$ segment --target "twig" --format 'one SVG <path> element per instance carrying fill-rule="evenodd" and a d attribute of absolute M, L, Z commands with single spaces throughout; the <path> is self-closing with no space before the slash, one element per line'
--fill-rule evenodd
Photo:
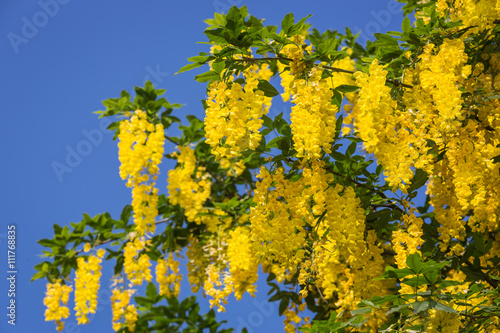
<path fill-rule="evenodd" d="M 165 135 L 165 138 L 169 141 L 177 145 L 181 144 L 180 143 Z"/>
<path fill-rule="evenodd" d="M 252 63 L 258 61 L 278 60 L 293 61 L 293 59 L 288 58 L 279 56 L 277 57 L 268 57 L 254 58 L 244 57 L 241 59 L 235 59 L 235 61 L 242 62 L 247 62 Z M 326 69 L 331 70 L 331 71 L 349 74 L 353 74 L 357 71 L 353 71 L 335 67 L 330 66 L 318 65 L 316 65 Z M 401 86 L 403 87 L 412 89 L 414 87 L 411 85 L 400 82 L 399 81 L 386 78 L 386 82 L 394 85 Z"/>
<path fill-rule="evenodd" d="M 315 285 L 318 292 L 322 300 L 326 303 L 327 307 L 327 309 L 330 307 L 329 302 L 327 302 L 318 286 Z"/>
<path fill-rule="evenodd" d="M 94 246 L 98 246 L 106 244 L 110 242 L 115 241 L 115 239 L 109 239 L 104 241 L 98 242 L 95 243 Z M 154 222 L 155 226 L 156 225 L 166 222 L 170 221 L 170 218 L 166 218 Z M 83 249 L 75 251 L 75 255 L 76 254 L 83 252 Z"/>

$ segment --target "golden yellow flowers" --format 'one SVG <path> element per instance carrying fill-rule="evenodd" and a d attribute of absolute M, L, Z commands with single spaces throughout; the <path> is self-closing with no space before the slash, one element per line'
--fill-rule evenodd
<path fill-rule="evenodd" d="M 91 253 L 86 261 L 82 256 L 77 259 L 78 267 L 75 274 L 75 306 L 76 316 L 79 324 L 84 324 L 89 322 L 88 317 L 88 313 L 95 313 L 97 306 L 98 291 L 100 286 L 101 268 L 100 264 L 106 250 L 100 249 L 96 256 Z"/>
<path fill-rule="evenodd" d="M 224 158 L 236 157 L 246 148 L 254 149 L 258 146 L 261 139 L 260 129 L 263 123 L 262 116 L 267 113 L 271 104 L 271 98 L 265 97 L 263 92 L 257 88 L 260 79 L 268 80 L 272 73 L 265 64 L 260 67 L 256 65 L 251 66 L 243 72 L 244 86 L 236 82 L 229 84 L 225 82 L 214 82 L 209 88 L 205 121 L 206 141 L 212 148 L 212 152 L 217 159 Z"/>
<path fill-rule="evenodd" d="M 174 297 L 178 297 L 180 290 L 181 283 L 182 279 L 182 274 L 179 273 L 179 261 L 175 260 L 171 252 L 167 259 L 159 259 L 156 268 L 156 280 L 159 285 L 159 294 L 164 295 L 169 298 L 173 296 Z"/>
<path fill-rule="evenodd" d="M 60 281 L 53 283 L 48 283 L 47 288 L 46 295 L 44 299 L 44 304 L 47 308 L 45 312 L 45 321 L 56 321 L 57 329 L 60 333 L 64 328 L 64 322 L 61 320 L 68 318 L 70 313 L 68 307 L 66 306 L 69 299 L 69 295 L 72 290 L 72 287 L 61 283 Z"/>
<path fill-rule="evenodd" d="M 115 288 L 112 292 L 111 300 L 113 316 L 112 323 L 113 321 L 113 330 L 117 331 L 124 327 L 127 327 L 129 331 L 134 332 L 135 330 L 135 324 L 137 320 L 137 310 L 134 304 L 130 304 L 130 299 L 134 292 L 133 290 L 128 289 L 122 290 Z"/>
<path fill-rule="evenodd" d="M 132 205 L 134 212 L 134 220 L 137 232 L 141 235 L 147 232 L 153 233 L 155 230 L 154 218 L 158 215 L 157 211 L 158 189 L 154 187 L 159 171 L 158 166 L 161 162 L 163 155 L 164 133 L 163 124 L 154 125 L 148 121 L 146 112 L 141 110 L 137 110 L 130 119 L 126 119 L 120 122 L 120 131 L 118 136 L 120 140 L 118 144 L 119 152 L 119 158 L 121 162 L 120 171 L 120 175 L 123 179 L 127 179 L 127 186 L 132 188 Z"/>

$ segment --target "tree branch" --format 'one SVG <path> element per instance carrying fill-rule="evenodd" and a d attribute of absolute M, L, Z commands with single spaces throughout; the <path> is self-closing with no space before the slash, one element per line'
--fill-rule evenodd
<path fill-rule="evenodd" d="M 277 57 L 268 57 L 254 58 L 244 57 L 241 59 L 237 59 L 234 61 L 243 62 L 247 62 L 252 63 L 258 61 L 278 60 L 293 61 L 293 59 L 288 58 L 279 56 Z M 315 65 L 331 71 L 349 74 L 353 74 L 357 72 L 340 68 L 337 67 L 327 66 L 315 64 Z M 408 84 L 403 83 L 398 80 L 394 80 L 386 78 L 386 82 L 392 84 L 392 85 L 401 86 L 407 88 L 413 88 L 413 86 Z"/>

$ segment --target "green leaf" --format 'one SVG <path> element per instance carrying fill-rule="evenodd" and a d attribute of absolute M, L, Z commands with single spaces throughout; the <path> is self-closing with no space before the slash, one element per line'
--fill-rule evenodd
<path fill-rule="evenodd" d="M 258 84 L 257 89 L 263 91 L 265 96 L 268 97 L 273 97 L 279 94 L 279 93 L 267 80 L 259 79 L 259 83 Z"/>
<path fill-rule="evenodd" d="M 268 142 L 266 146 L 266 151 L 267 149 L 278 148 L 279 144 L 280 141 L 284 139 L 283 137 L 279 136 L 274 138 L 270 141 Z"/>
<path fill-rule="evenodd" d="M 430 307 L 435 309 L 438 310 L 444 311 L 450 313 L 457 314 L 458 312 L 454 309 L 448 306 L 438 302 L 431 300 L 429 302 Z"/>
<path fill-rule="evenodd" d="M 403 19 L 402 26 L 402 30 L 406 35 L 410 30 L 411 26 L 411 22 L 408 16 L 407 16 Z"/>
<path fill-rule="evenodd" d="M 419 253 L 417 252 L 414 253 L 407 256 L 406 263 L 411 270 L 417 274 L 420 273 L 424 265 L 421 258 Z"/>
<path fill-rule="evenodd" d="M 369 307 L 362 307 L 364 308 L 360 308 L 350 311 L 350 312 L 352 316 L 355 316 L 359 314 L 365 314 L 371 312 L 371 308 Z"/>
<path fill-rule="evenodd" d="M 416 171 L 411 183 L 410 187 L 408 189 L 408 193 L 410 193 L 418 189 L 424 185 L 427 181 L 429 177 L 429 175 L 424 171 L 420 169 L 416 169 Z"/>
<path fill-rule="evenodd" d="M 273 120 L 266 115 L 263 115 L 262 118 L 264 127 L 271 129 L 271 130 L 274 129 L 273 122 Z"/>
<path fill-rule="evenodd" d="M 226 24 L 226 20 L 225 16 L 216 12 L 215 11 L 214 16 L 215 22 L 220 26 L 225 26 Z"/>
<path fill-rule="evenodd" d="M 33 275 L 33 278 L 32 276 L 31 281 L 38 280 L 36 279 L 44 278 L 47 274 L 47 272 L 41 271 L 40 271 Z"/>
<path fill-rule="evenodd" d="M 157 289 L 155 285 L 155 284 L 150 282 L 147 286 L 146 292 L 146 296 L 147 294 L 148 298 L 153 299 L 156 297 L 157 293 Z"/>
<path fill-rule="evenodd" d="M 232 32 L 235 37 L 239 35 L 243 26 L 243 19 L 240 13 L 240 11 L 236 6 L 232 6 L 226 16 L 226 25 L 225 27 Z"/>
<path fill-rule="evenodd" d="M 294 22 L 294 17 L 293 13 L 288 13 L 284 18 L 281 23 L 281 27 L 283 32 L 286 34 L 288 34 L 289 29 L 293 26 Z"/>
<path fill-rule="evenodd" d="M 188 71 L 192 69 L 200 67 L 203 64 L 201 63 L 191 63 L 189 64 L 188 64 L 179 69 L 175 74 L 178 74 L 183 72 Z"/>
<path fill-rule="evenodd" d="M 337 86 L 335 89 L 340 92 L 344 93 L 348 93 L 357 91 L 359 88 L 358 86 L 342 84 L 342 85 Z"/>
<path fill-rule="evenodd" d="M 352 142 L 348 147 L 346 151 L 346 155 L 347 157 L 351 157 L 354 153 L 356 149 L 357 145 L 357 143 L 356 142 Z"/>
<path fill-rule="evenodd" d="M 383 279 L 391 279 L 395 278 L 400 279 L 405 277 L 409 275 L 414 275 L 415 273 L 411 269 L 407 268 L 397 269 L 391 266 L 387 266 L 382 276 Z"/>
<path fill-rule="evenodd" d="M 217 80 L 220 80 L 220 77 L 218 73 L 214 71 L 209 71 L 195 76 L 195 80 L 199 82 L 205 82 Z"/>
<path fill-rule="evenodd" d="M 216 72 L 220 74 L 225 68 L 225 62 L 223 60 L 219 60 L 219 61 L 212 63 L 212 69 Z"/>
<path fill-rule="evenodd" d="M 417 301 L 412 303 L 412 307 L 417 313 L 422 312 L 428 309 L 429 307 L 429 302 L 427 301 Z"/>
<path fill-rule="evenodd" d="M 57 235 L 61 233 L 62 229 L 62 227 L 57 224 L 54 224 L 53 227 L 55 236 L 56 235 Z"/>

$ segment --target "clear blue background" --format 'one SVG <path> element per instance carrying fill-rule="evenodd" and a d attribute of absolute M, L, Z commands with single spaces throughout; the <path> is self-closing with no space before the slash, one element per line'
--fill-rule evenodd
<path fill-rule="evenodd" d="M 191 1 L 128 0 L 100 1 L 54 0 L 27 1 L 1 0 L 0 5 L 0 90 L 2 119 L 0 123 L 1 147 L 0 182 L 1 186 L 0 267 L 0 332 L 55 332 L 54 322 L 44 322 L 44 306 L 45 280 L 29 283 L 43 248 L 35 242 L 39 239 L 52 237 L 54 223 L 62 225 L 81 220 L 83 212 L 93 215 L 107 211 L 115 217 L 131 199 L 130 191 L 118 175 L 117 147 L 110 132 L 101 129 L 104 124 L 91 112 L 102 109 L 101 100 L 118 96 L 122 89 L 132 91 L 134 86 L 141 85 L 148 79 L 157 87 L 166 89 L 169 102 L 185 104 L 177 116 L 193 114 L 203 118 L 200 100 L 205 97 L 205 85 L 194 81 L 197 70 L 174 76 L 178 69 L 187 63 L 186 59 L 208 49 L 206 45 L 195 43 L 206 40 L 203 34 L 205 26 L 204 19 L 213 17 L 214 11 L 226 11 L 232 5 L 247 5 L 250 13 L 259 18 L 266 18 L 266 24 L 279 25 L 283 16 L 292 11 L 297 19 L 312 13 L 310 21 L 317 30 L 336 29 L 342 31 L 348 25 L 355 33 L 362 29 L 367 33 L 360 38 L 363 43 L 371 33 L 400 29 L 402 13 L 394 14 L 403 6 L 394 0 L 310 1 L 219 0 Z M 260 283 L 257 299 L 247 296 L 241 301 L 230 300 L 227 312 L 217 317 L 229 321 L 225 327 L 248 327 L 250 332 L 283 332 L 283 318 L 277 317 L 277 303 L 263 307 L 267 294 L 265 283 Z M 67 321 L 65 332 L 112 332 L 109 298 L 110 266 L 104 268 L 98 313 L 91 318 L 90 325 L 77 326 L 73 314 Z M 7 324 L 8 288 L 7 279 L 7 225 L 16 225 L 16 326 Z M 165 194 L 167 170 L 173 166 L 164 161 L 158 187 Z M 186 282 L 182 287 L 181 298 L 189 295 L 189 287 Z M 208 300 L 200 298 L 203 313 L 208 309 Z M 55 171 L 54 165 L 65 165 L 67 169 Z M 165 144 L 166 152 L 173 150 L 172 144 Z M 82 153 L 67 160 L 72 151 Z M 274 107 L 271 116 L 283 111 Z"/>

